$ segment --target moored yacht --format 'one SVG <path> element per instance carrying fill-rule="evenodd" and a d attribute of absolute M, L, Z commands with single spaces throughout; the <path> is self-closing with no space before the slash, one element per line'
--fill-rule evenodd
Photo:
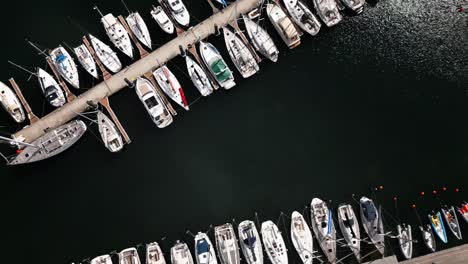
<path fill-rule="evenodd" d="M 126 17 L 126 21 L 130 29 L 138 40 L 145 46 L 151 50 L 152 46 L 151 37 L 148 29 L 146 24 L 141 16 L 138 12 L 133 12 Z"/>
<path fill-rule="evenodd" d="M 261 226 L 261 231 L 263 242 L 264 247 L 267 254 L 272 264 L 288 264 L 288 260 L 287 251 L 284 240 L 277 226 L 271 221 L 264 221 Z"/>
<path fill-rule="evenodd" d="M 97 7 L 93 7 L 98 11 L 101 16 L 101 21 L 108 36 L 112 43 L 121 51 L 129 57 L 133 59 L 133 49 L 130 38 L 127 32 L 124 27 L 116 18 L 113 14 L 109 13 L 110 14 L 103 15 Z"/>
<path fill-rule="evenodd" d="M 440 212 L 438 212 L 436 213 L 428 214 L 428 215 L 430 222 L 431 225 L 434 231 L 442 242 L 447 243 L 448 241 L 446 232 Z"/>
<path fill-rule="evenodd" d="M 215 253 L 214 248 L 207 234 L 206 233 L 198 232 L 198 233 L 195 237 L 195 256 L 197 264 L 217 264 L 216 254 Z"/>
<path fill-rule="evenodd" d="M 354 254 L 358 261 L 362 260 L 361 259 L 360 250 L 360 231 L 359 224 L 353 209 L 351 205 L 347 204 L 342 204 L 338 206 L 338 220 L 341 231 L 346 242 L 348 246 Z"/>
<path fill-rule="evenodd" d="M 121 136 L 117 128 L 113 122 L 102 112 L 98 110 L 97 115 L 97 119 L 99 131 L 105 147 L 111 152 L 116 152 L 120 151 L 123 147 L 123 141 Z"/>
<path fill-rule="evenodd" d="M 412 257 L 413 246 L 412 235 L 411 227 L 412 226 L 403 224 L 404 225 L 397 225 L 398 238 L 400 249 L 403 255 L 406 259 L 411 259 Z"/>
<path fill-rule="evenodd" d="M 255 225 L 253 221 L 245 220 L 240 223 L 238 227 L 238 231 L 239 235 L 241 249 L 248 264 L 263 264 L 263 254 L 260 236 Z"/>
<path fill-rule="evenodd" d="M 267 31 L 258 24 L 254 22 L 247 16 L 243 14 L 243 20 L 249 37 L 252 42 L 252 44 L 258 52 L 273 62 L 277 62 L 279 52 L 274 42 L 271 38 Z"/>
<path fill-rule="evenodd" d="M 154 86 L 149 80 L 145 78 L 139 77 L 136 81 L 135 90 L 138 96 L 151 118 L 158 128 L 164 128 L 171 124 L 173 121 L 172 115 L 169 112 L 160 96 L 156 91 Z"/>
<path fill-rule="evenodd" d="M 40 86 L 44 95 L 46 99 L 52 106 L 57 107 L 63 106 L 66 102 L 65 94 L 59 85 L 51 75 L 42 69 L 41 68 L 37 68 L 37 75 Z"/>
<path fill-rule="evenodd" d="M 75 63 L 73 59 L 69 54 L 67 50 L 61 46 L 60 46 L 50 51 L 50 56 L 55 67 L 60 75 L 69 83 L 75 88 L 79 89 L 79 77 L 77 68 Z"/>
<path fill-rule="evenodd" d="M 172 100 L 188 111 L 189 109 L 188 103 L 185 97 L 184 92 L 179 82 L 173 73 L 168 69 L 166 65 L 164 65 L 154 71 L 153 74 L 154 77 L 161 88 Z"/>
<path fill-rule="evenodd" d="M 174 25 L 167 15 L 162 7 L 160 6 L 154 7 L 153 5 L 153 10 L 152 8 L 151 14 L 153 18 L 158 24 L 162 30 L 169 34 L 175 33 L 174 32 Z"/>
<path fill-rule="evenodd" d="M 190 17 L 189 13 L 182 0 L 162 0 L 166 5 L 168 9 L 171 13 L 175 21 L 182 26 L 188 26 L 190 22 Z"/>
<path fill-rule="evenodd" d="M 435 252 L 436 250 L 436 243 L 434 235 L 430 225 L 426 225 L 425 227 L 421 226 L 418 227 L 420 228 L 422 235 L 423 241 L 426 246 L 431 252 Z"/>
<path fill-rule="evenodd" d="M 166 264 L 166 262 L 162 251 L 158 243 L 157 242 L 153 242 L 146 245 L 146 264 Z"/>
<path fill-rule="evenodd" d="M 330 263 L 336 263 L 336 232 L 332 216 L 332 211 L 328 209 L 327 203 L 318 198 L 313 198 L 311 202 L 311 208 L 312 228 L 322 250 Z"/>
<path fill-rule="evenodd" d="M 462 240 L 462 235 L 461 230 L 458 219 L 456 213 L 456 212 L 453 206 L 449 207 L 448 206 L 444 206 L 441 210 L 445 220 L 446 220 L 447 225 L 455 237 L 459 239 L 460 240 Z"/>
<path fill-rule="evenodd" d="M 335 0 L 313 0 L 313 3 L 318 15 L 325 24 L 329 27 L 331 27 L 337 24 L 342 20 L 342 16 L 339 11 Z"/>
<path fill-rule="evenodd" d="M 90 262 L 90 264 L 112 264 L 112 260 L 110 256 L 111 255 L 104 255 L 93 258 Z"/>
<path fill-rule="evenodd" d="M 357 14 L 361 14 L 364 9 L 365 0 L 341 0 L 342 3 L 349 9 Z"/>
<path fill-rule="evenodd" d="M 224 27 L 223 31 L 226 47 L 231 58 L 234 64 L 243 77 L 247 78 L 255 74 L 259 69 L 259 67 L 254 57 L 250 51 L 244 43 L 239 37 L 226 27 Z"/>
<path fill-rule="evenodd" d="M 193 83 L 198 90 L 202 96 L 206 96 L 210 95 L 213 91 L 213 86 L 211 82 L 211 81 L 203 69 L 199 64 L 187 55 L 185 58 L 186 60 L 187 69 L 190 77 Z"/>
<path fill-rule="evenodd" d="M 174 264 L 194 264 L 194 262 L 192 256 L 188 247 L 186 243 L 180 241 L 176 241 L 176 244 L 172 247 L 170 251 L 171 257 L 171 263 Z"/>
<path fill-rule="evenodd" d="M 239 250 L 235 233 L 232 225 L 228 223 L 218 226 L 216 226 L 214 230 L 215 234 L 216 247 L 217 249 L 221 264 L 240 264 L 240 257 Z"/>
<path fill-rule="evenodd" d="M 18 123 L 22 123 L 25 120 L 26 116 L 22 105 L 16 94 L 14 93 L 12 89 L 2 82 L 0 80 L 0 102 L 2 106 L 14 120 L 14 121 Z"/>
<path fill-rule="evenodd" d="M 384 234 L 382 217 L 381 213 L 381 209 L 377 210 L 376 206 L 372 200 L 366 197 L 362 197 L 360 200 L 360 208 L 361 220 L 365 231 L 369 237 L 371 241 L 382 255 L 383 257 L 385 250 L 385 238 Z"/>
<path fill-rule="evenodd" d="M 231 70 L 229 68 L 217 49 L 211 44 L 207 42 L 200 41 L 200 45 L 199 50 L 200 50 L 200 54 L 205 64 L 210 71 L 216 79 L 220 86 L 225 89 L 229 89 L 235 86 L 234 77 Z"/>
<path fill-rule="evenodd" d="M 289 0 L 283 0 L 284 3 L 287 10 L 290 15 L 292 20 L 303 30 L 313 36 L 317 35 L 321 27 L 321 24 L 314 14 L 311 11 L 301 0 L 297 0 L 293 1 Z"/>
<path fill-rule="evenodd" d="M 295 248 L 304 264 L 311 264 L 313 260 L 313 239 L 311 231 L 306 222 L 303 216 L 298 212 L 294 211 L 291 216 L 291 239 Z"/>
<path fill-rule="evenodd" d="M 97 79 L 99 78 L 97 70 L 96 63 L 90 52 L 86 46 L 86 45 L 82 44 L 74 48 L 74 51 L 78 59 L 78 60 L 84 69 L 92 76 Z"/>
<path fill-rule="evenodd" d="M 136 249 L 137 248 L 128 248 L 123 250 L 118 254 L 119 258 L 119 264 L 141 264 L 138 253 Z"/>
<path fill-rule="evenodd" d="M 97 56 L 104 66 L 109 70 L 114 73 L 118 72 L 122 69 L 122 65 L 115 52 L 106 44 L 102 42 L 102 41 L 90 34 L 89 33 L 89 37 L 94 50 L 95 50 Z"/>
<path fill-rule="evenodd" d="M 280 36 L 287 46 L 292 49 L 300 45 L 300 33 L 296 29 L 294 25 L 291 20 L 279 5 L 274 2 L 268 3 L 266 8 L 267 10 L 267 15 L 269 19 Z"/>

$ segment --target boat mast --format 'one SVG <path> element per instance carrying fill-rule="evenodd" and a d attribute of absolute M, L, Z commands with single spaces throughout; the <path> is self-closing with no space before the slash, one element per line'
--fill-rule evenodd
<path fill-rule="evenodd" d="M 131 14 L 130 10 L 129 9 L 124 0 L 121 0 L 121 2 L 124 6 L 128 13 Z"/>
<path fill-rule="evenodd" d="M 28 43 L 29 44 L 39 52 L 39 54 L 41 54 L 45 56 L 46 57 L 50 56 L 49 55 L 45 53 L 45 50 L 41 50 L 37 45 L 30 41 L 26 39 L 26 40 Z"/>
<path fill-rule="evenodd" d="M 97 6 L 94 6 L 93 9 L 97 11 L 100 15 L 102 18 L 103 16 L 103 14 L 102 13 Z"/>

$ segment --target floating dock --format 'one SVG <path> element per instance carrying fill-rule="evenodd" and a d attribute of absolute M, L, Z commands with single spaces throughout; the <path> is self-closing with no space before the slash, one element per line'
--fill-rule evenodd
<path fill-rule="evenodd" d="M 17 132 L 13 135 L 17 140 L 29 143 L 42 136 L 48 131 L 66 123 L 74 118 L 80 113 L 85 112 L 89 106 L 89 103 L 96 104 L 127 86 L 125 79 L 132 80 L 144 75 L 159 67 L 180 54 L 180 46 L 186 50 L 191 48 L 197 43 L 215 33 L 217 29 L 229 24 L 233 21 L 238 19 L 241 14 L 244 14 L 256 8 L 263 1 L 259 0 L 239 0 L 224 8 L 222 11 L 215 14 L 195 26 L 190 28 L 186 31 L 164 45 L 150 53 L 146 56 L 135 62 L 118 73 L 98 84 L 81 95 L 28 126 Z"/>
<path fill-rule="evenodd" d="M 404 264 L 463 264 L 468 263 L 468 244 L 460 246 L 440 251 L 430 254 L 419 257 L 405 261 L 399 263 Z"/>

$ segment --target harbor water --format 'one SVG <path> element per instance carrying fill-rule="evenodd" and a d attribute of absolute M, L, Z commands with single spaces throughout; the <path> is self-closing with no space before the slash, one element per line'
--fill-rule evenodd
<path fill-rule="evenodd" d="M 344 21 L 331 29 L 324 26 L 316 37 L 304 35 L 300 46 L 292 50 L 287 49 L 266 17 L 261 22 L 272 36 L 280 50 L 278 63 L 263 61 L 257 74 L 245 80 L 236 72 L 236 86 L 228 91 L 220 90 L 202 99 L 186 74 L 185 60 L 179 57 L 167 64 L 178 78 L 191 105 L 189 111 L 178 108 L 174 123 L 165 129 L 156 128 L 132 89 L 126 89 L 109 98 L 112 106 L 133 142 L 120 153 L 112 154 L 99 142 L 97 125 L 89 124 L 89 130 L 77 144 L 58 156 L 41 162 L 15 167 L 0 165 L 3 256 L 5 263 L 71 263 L 167 237 L 161 244 L 169 262 L 169 247 L 178 239 L 186 241 L 193 251 L 193 238 L 185 232 L 207 231 L 209 227 L 233 221 L 254 220 L 256 212 L 260 221 L 277 220 L 281 211 L 288 215 L 294 210 L 303 211 L 314 196 L 330 201 L 333 208 L 344 202 L 353 204 L 357 214 L 358 208 L 351 196 L 370 196 L 384 206 L 385 229 L 394 233 L 399 222 L 412 224 L 414 238 L 420 241 L 419 220 L 411 206 L 415 204 L 421 220 L 428 224 L 427 213 L 445 204 L 455 205 L 468 198 L 468 92 L 466 85 L 468 78 L 468 14 L 459 8 L 463 1 L 446 0 L 430 1 L 381 0 L 368 2 L 361 16 L 346 15 Z M 4 15 L 0 17 L 3 38 L 0 56 L 1 82 L 14 76 L 36 115 L 41 116 L 53 110 L 45 101 L 36 78 L 8 65 L 8 59 L 30 68 L 47 66 L 45 60 L 25 42 L 25 37 L 45 48 L 53 48 L 60 44 L 79 46 L 82 34 L 91 33 L 110 44 L 93 6 L 97 4 L 103 13 L 128 14 L 120 1 L 91 1 L 69 2 L 46 0 L 3 3 Z M 129 9 L 139 11 L 149 27 L 154 46 L 159 46 L 173 38 L 160 30 L 149 13 L 156 1 L 136 0 L 127 2 Z M 211 16 L 211 9 L 206 1 L 185 0 L 193 25 Z M 0 111 L 0 132 L 13 133 L 19 129 L 5 112 Z M 221 35 L 207 39 L 219 49 L 231 68 L 235 70 Z M 301 263 L 288 238 L 289 226 L 286 218 L 287 231 L 280 222 L 291 263 Z M 397 241 L 388 239 L 387 251 L 401 259 Z M 439 250 L 465 243 L 448 234 L 449 242 L 446 246 L 437 240 Z M 80 68 L 82 87 L 91 87 L 95 82 Z M 423 244 L 415 244 L 415 256 L 428 253 Z M 468 225 L 460 218 L 463 235 L 468 238 Z M 1 153 L 13 154 L 14 150 L 2 144 Z M 339 257 L 351 253 L 347 248 L 338 248 Z M 119 52 L 120 59 L 127 65 L 132 62 Z M 364 253 L 372 251 L 372 246 L 363 245 Z M 345 263 L 354 263 L 350 257 Z"/>

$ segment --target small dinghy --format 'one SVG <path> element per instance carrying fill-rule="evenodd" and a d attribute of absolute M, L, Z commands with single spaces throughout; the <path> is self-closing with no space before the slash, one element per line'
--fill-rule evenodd
<path fill-rule="evenodd" d="M 203 60 L 207 67 L 216 79 L 221 87 L 225 89 L 229 89 L 235 86 L 234 78 L 232 72 L 229 68 L 217 49 L 211 44 L 206 42 L 200 41 L 200 45 L 199 50 L 200 50 L 200 54 Z"/>
<path fill-rule="evenodd" d="M 420 231 L 421 229 L 423 241 L 426 246 L 431 252 L 435 252 L 436 250 L 436 243 L 434 235 L 430 225 L 427 225 L 425 228 L 419 225 Z"/>
<path fill-rule="evenodd" d="M 329 210 L 327 204 L 319 198 L 314 198 L 311 202 L 311 206 L 312 228 L 322 250 L 330 263 L 336 263 L 336 232 L 333 221 L 332 214 L 331 210 Z"/>
<path fill-rule="evenodd" d="M 90 262 L 90 264 L 112 264 L 112 260 L 110 256 L 111 255 L 103 255 L 93 258 Z"/>
<path fill-rule="evenodd" d="M 303 30 L 313 36 L 317 35 L 321 27 L 321 24 L 314 14 L 311 11 L 301 0 L 283 0 L 287 10 L 290 15 L 292 20 Z"/>
<path fill-rule="evenodd" d="M 341 1 L 348 9 L 352 11 L 356 14 L 361 14 L 364 9 L 365 0 L 341 0 Z"/>
<path fill-rule="evenodd" d="M 324 23 L 329 27 L 331 27 L 339 23 L 342 19 L 342 17 L 339 11 L 335 0 L 313 0 L 313 3 L 317 13 Z"/>
<path fill-rule="evenodd" d="M 277 62 L 279 52 L 274 42 L 269 35 L 266 30 L 256 23 L 252 21 L 249 17 L 243 15 L 243 19 L 248 35 L 251 40 L 253 45 L 258 52 L 273 62 Z"/>
<path fill-rule="evenodd" d="M 400 248 L 403 255 L 406 259 L 411 259 L 412 257 L 413 246 L 412 235 L 411 227 L 412 226 L 403 224 L 401 227 L 401 225 L 397 225 L 398 239 Z"/>
<path fill-rule="evenodd" d="M 441 208 L 442 213 L 447 224 L 449 228 L 455 237 L 457 237 L 460 241 L 462 238 L 461 229 L 459 223 L 456 213 L 456 212 L 453 206 L 449 207 L 445 206 L 446 207 Z"/>
<path fill-rule="evenodd" d="M 372 200 L 366 197 L 362 197 L 360 200 L 360 211 L 362 223 L 365 231 L 369 237 L 371 241 L 376 247 L 380 253 L 384 256 L 385 248 L 385 238 L 384 234 L 382 217 L 380 207 L 378 211 L 376 207 Z"/>
<path fill-rule="evenodd" d="M 158 24 L 162 30 L 169 34 L 175 33 L 174 32 L 174 25 L 165 12 L 161 6 L 154 7 L 153 5 L 153 11 L 152 9 L 151 14 L 153 18 Z"/>
<path fill-rule="evenodd" d="M 107 149 L 112 152 L 116 152 L 120 151 L 123 147 L 123 143 L 122 138 L 117 128 L 113 122 L 102 112 L 98 110 L 97 116 L 97 120 L 100 134 L 104 144 Z"/>
<path fill-rule="evenodd" d="M 462 207 L 457 208 L 457 210 L 465 221 L 467 224 L 468 222 L 468 204 L 467 202 L 463 202 L 461 206 Z"/>
<path fill-rule="evenodd" d="M 85 132 L 87 128 L 84 122 L 79 120 L 75 120 L 65 124 L 57 128 L 50 130 L 42 136 L 31 143 L 32 146 L 28 146 L 18 152 L 20 153 L 10 161 L 7 165 L 17 165 L 35 162 L 46 159 L 61 153 L 69 148 L 79 140 Z"/>
<path fill-rule="evenodd" d="M 106 33 L 114 45 L 127 56 L 133 59 L 133 49 L 130 38 L 127 32 L 122 24 L 110 13 L 101 17 L 101 21 L 104 26 Z"/>
<path fill-rule="evenodd" d="M 245 220 L 240 223 L 238 227 L 239 236 L 240 242 L 240 246 L 248 264 L 263 264 L 263 254 L 260 236 L 255 226 L 254 222 L 249 220 Z"/>
<path fill-rule="evenodd" d="M 294 211 L 291 217 L 291 239 L 295 248 L 304 264 L 311 264 L 313 260 L 313 239 L 312 234 L 303 216 L 299 212 Z"/>
<path fill-rule="evenodd" d="M 25 120 L 26 116 L 22 105 L 16 94 L 6 85 L 2 82 L 0 82 L 0 102 L 2 106 L 17 123 L 21 123 Z"/>
<path fill-rule="evenodd" d="M 61 45 L 50 52 L 50 56 L 52 60 L 55 67 L 60 75 L 69 83 L 74 87 L 78 89 L 79 87 L 79 79 L 78 70 L 76 65 L 73 59 L 65 49 Z"/>
<path fill-rule="evenodd" d="M 287 251 L 284 240 L 277 226 L 271 221 L 264 221 L 261 226 L 261 232 L 263 240 L 263 244 L 266 252 L 272 264 L 288 264 L 288 260 Z"/>
<path fill-rule="evenodd" d="M 78 59 L 78 60 L 84 69 L 91 75 L 96 79 L 100 78 L 98 76 L 96 64 L 92 55 L 88 49 L 84 44 L 82 44 L 77 47 L 74 48 L 74 51 Z"/>
<path fill-rule="evenodd" d="M 198 90 L 202 96 L 206 96 L 210 95 L 213 91 L 213 86 L 210 80 L 200 65 L 187 55 L 185 58 L 186 60 L 187 69 L 190 77 L 193 83 Z"/>
<path fill-rule="evenodd" d="M 146 245 L 146 264 L 166 264 L 166 262 L 162 251 L 158 243 L 157 242 L 153 242 Z"/>
<path fill-rule="evenodd" d="M 190 22 L 190 17 L 189 13 L 182 0 L 164 0 L 168 9 L 169 9 L 175 21 L 182 26 L 188 26 Z"/>
<path fill-rule="evenodd" d="M 192 256 L 188 247 L 187 244 L 180 241 L 176 241 L 176 244 L 172 247 L 170 251 L 171 257 L 171 263 L 174 264 L 194 264 Z"/>
<path fill-rule="evenodd" d="M 195 237 L 195 255 L 197 264 L 217 264 L 216 254 L 215 253 L 214 248 L 209 238 L 206 233 L 199 232 Z"/>
<path fill-rule="evenodd" d="M 166 65 L 164 65 L 153 72 L 153 76 L 154 76 L 157 82 L 164 92 L 175 102 L 188 111 L 189 107 L 183 90 L 179 82 L 173 73 L 168 69 Z"/>
<path fill-rule="evenodd" d="M 226 27 L 224 27 L 223 30 L 224 38 L 227 50 L 234 64 L 244 79 L 250 77 L 253 75 L 260 69 L 254 57 L 242 40 Z"/>
<path fill-rule="evenodd" d="M 267 3 L 267 15 L 278 33 L 287 46 L 292 49 L 300 45 L 300 33 L 296 29 L 294 25 L 291 20 L 283 10 L 282 8 L 278 6 L 275 2 Z"/>
<path fill-rule="evenodd" d="M 232 225 L 228 223 L 220 226 L 216 226 L 214 230 L 215 234 L 216 245 L 221 264 L 240 264 L 240 257 L 239 250 L 235 233 Z"/>
<path fill-rule="evenodd" d="M 440 211 L 436 213 L 428 214 L 428 215 L 430 222 L 431 225 L 434 231 L 442 242 L 447 243 L 448 241 L 447 236 Z"/>
<path fill-rule="evenodd" d="M 37 75 L 40 86 L 44 95 L 46 99 L 51 105 L 55 107 L 59 107 L 63 106 L 66 102 L 65 94 L 64 93 L 59 85 L 51 75 L 42 69 L 41 68 L 37 68 Z"/>
<path fill-rule="evenodd" d="M 338 220 L 340 229 L 347 244 L 359 262 L 361 260 L 360 249 L 360 231 L 359 224 L 353 209 L 351 205 L 347 204 L 342 204 L 338 206 Z"/>
<path fill-rule="evenodd" d="M 107 45 L 101 41 L 97 38 L 91 35 L 89 35 L 90 40 L 94 50 L 95 50 L 97 56 L 104 66 L 112 72 L 115 73 L 119 72 L 122 68 L 122 65 L 115 52 Z"/>
<path fill-rule="evenodd" d="M 122 250 L 118 255 L 119 257 L 119 264 L 141 264 L 139 256 L 137 251 L 136 248 L 130 248 Z"/>
<path fill-rule="evenodd" d="M 146 24 L 141 16 L 138 12 L 134 12 L 132 13 L 126 17 L 126 21 L 130 29 L 138 40 L 145 46 L 151 50 L 152 46 L 151 37 L 148 29 Z"/>
<path fill-rule="evenodd" d="M 171 124 L 173 121 L 172 115 L 168 111 L 162 99 L 155 89 L 151 82 L 145 78 L 139 77 L 136 81 L 135 90 L 137 95 L 143 104 L 152 119 L 158 128 L 164 128 Z"/>

